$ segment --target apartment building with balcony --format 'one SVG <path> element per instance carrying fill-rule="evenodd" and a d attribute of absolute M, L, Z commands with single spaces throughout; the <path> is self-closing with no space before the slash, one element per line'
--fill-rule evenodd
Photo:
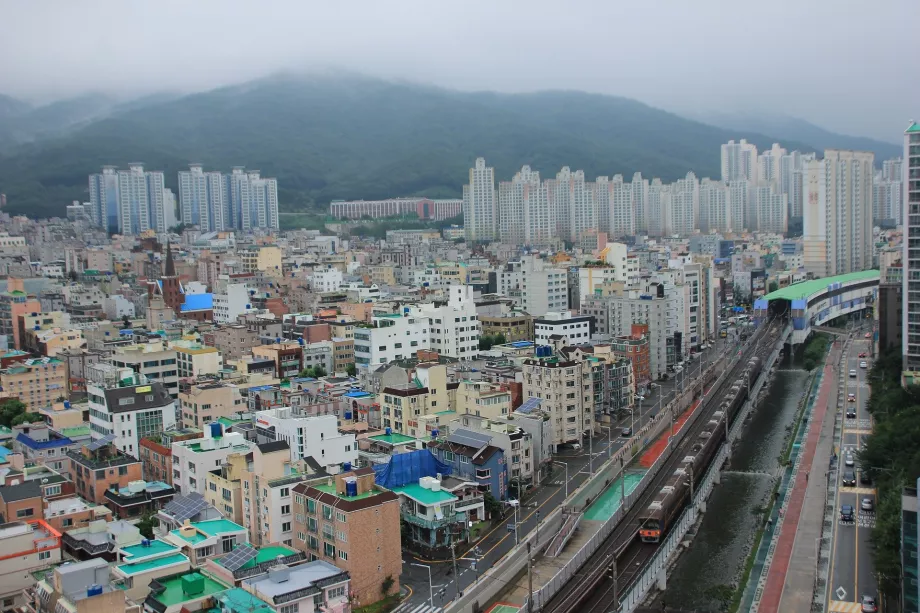
<path fill-rule="evenodd" d="M 172 483 L 176 490 L 183 494 L 196 492 L 204 496 L 207 491 L 207 475 L 212 471 L 220 468 L 231 454 L 247 454 L 253 446 L 240 432 L 225 433 L 222 424 L 215 422 L 205 428 L 203 438 L 174 442 L 172 446 Z"/>
<path fill-rule="evenodd" d="M 541 400 L 541 409 L 549 415 L 553 426 L 552 436 L 554 448 L 567 443 L 580 443 L 586 433 L 594 431 L 594 394 L 591 365 L 586 362 L 560 360 L 560 358 L 525 359 L 523 366 L 523 398 L 537 398 Z"/>
<path fill-rule="evenodd" d="M 420 552 L 427 557 L 437 556 L 442 557 L 449 556 L 451 544 L 460 542 L 466 539 L 468 534 L 467 513 L 456 511 L 456 504 L 460 499 L 442 488 L 440 480 L 434 477 L 421 477 L 417 483 L 411 483 L 392 489 L 400 498 L 401 519 L 408 525 L 407 536 L 408 542 L 403 541 L 403 546 Z"/>
<path fill-rule="evenodd" d="M 143 480 L 141 461 L 121 451 L 111 444 L 99 446 L 92 446 L 84 444 L 79 451 L 72 451 L 68 453 L 77 494 L 88 501 L 98 504 L 106 504 L 105 492 L 113 487 L 120 488 L 127 487 L 129 483 Z"/>
<path fill-rule="evenodd" d="M 409 313 L 374 316 L 370 324 L 360 324 L 355 327 L 354 334 L 355 361 L 357 368 L 366 370 L 396 360 L 408 359 L 415 356 L 418 350 L 431 349 L 430 324 L 428 317 L 413 316 Z"/>
<path fill-rule="evenodd" d="M 489 491 L 496 500 L 506 500 L 508 492 L 508 472 L 506 458 L 502 449 L 490 444 L 491 436 L 487 434 L 482 434 L 463 428 L 450 432 L 446 438 L 430 442 L 429 449 L 440 461 L 452 468 L 450 476 L 477 484 L 481 492 Z"/>
<path fill-rule="evenodd" d="M 297 377 L 304 367 L 304 346 L 296 342 L 282 342 L 268 345 L 253 346 L 251 352 L 254 358 L 258 359 L 271 360 L 275 366 L 275 375 L 278 379 Z"/>
<path fill-rule="evenodd" d="M 523 428 L 516 417 L 512 422 L 506 417 L 495 419 L 469 414 L 461 414 L 449 423 L 449 432 L 456 432 L 462 429 L 471 431 L 488 439 L 488 444 L 503 450 L 509 488 L 509 496 L 518 497 L 512 488 L 516 489 L 520 486 L 536 485 L 538 481 L 539 461 L 534 445 L 534 436 Z"/>
<path fill-rule="evenodd" d="M 0 603 L 0 608 L 7 612 L 25 604 L 24 591 L 34 585 L 36 580 L 32 574 L 62 562 L 61 534 L 40 518 L 23 521 L 13 521 L 0 525 Z"/>
<path fill-rule="evenodd" d="M 141 613 L 141 606 L 128 600 L 126 591 L 111 583 L 109 563 L 102 559 L 92 559 L 80 562 L 72 562 L 55 568 L 38 580 L 34 586 L 26 590 L 24 608 L 27 613 L 50 613 L 54 611 L 73 613 L 120 612 L 131 613 Z"/>
<path fill-rule="evenodd" d="M 18 398 L 31 412 L 66 399 L 68 394 L 66 366 L 63 362 L 55 358 L 44 357 L 42 358 L 27 358 L 0 370 L 0 386 L 6 396 Z"/>
<path fill-rule="evenodd" d="M 243 510 L 242 482 L 243 472 L 247 467 L 247 454 L 235 453 L 227 456 L 221 466 L 208 472 L 205 478 L 206 486 L 204 494 L 206 501 L 230 520 L 239 523 L 244 523 Z"/>
<path fill-rule="evenodd" d="M 248 543 L 248 533 L 245 527 L 227 519 L 219 518 L 202 521 L 192 522 L 186 522 L 181 526 L 166 533 L 162 538 L 164 542 L 178 548 L 181 553 L 187 557 L 193 566 L 198 567 L 203 566 L 207 560 L 230 552 L 239 544 Z"/>
<path fill-rule="evenodd" d="M 388 576 L 395 582 L 391 592 L 399 589 L 399 577 L 401 573 L 400 504 L 398 496 L 393 492 L 375 484 L 375 474 L 371 467 L 342 472 L 330 478 L 312 480 L 294 486 L 294 547 L 308 554 L 311 560 L 323 560 L 347 572 L 351 578 L 351 588 L 361 606 L 379 601 L 384 595 L 380 586 Z"/>
<path fill-rule="evenodd" d="M 291 460 L 291 452 L 289 444 L 283 440 L 257 444 L 252 450 L 250 460 L 247 455 L 247 466 L 241 475 L 243 524 L 249 528 L 249 540 L 256 548 L 272 543 L 281 543 L 291 547 L 295 536 L 293 531 L 292 488 L 296 485 L 310 476 L 297 471 Z"/>
<path fill-rule="evenodd" d="M 483 381 L 473 381 L 466 380 L 459 382 L 456 392 L 455 410 L 460 415 L 473 415 L 488 418 L 496 418 L 509 415 L 511 411 L 512 398 L 510 391 L 503 386 Z"/>
<path fill-rule="evenodd" d="M 230 418 L 239 413 L 246 411 L 245 401 L 238 386 L 234 384 L 212 381 L 208 381 L 203 383 L 183 385 L 179 393 L 178 402 L 181 413 L 182 426 L 189 428 L 205 428 L 209 424 L 217 422 L 221 417 Z"/>

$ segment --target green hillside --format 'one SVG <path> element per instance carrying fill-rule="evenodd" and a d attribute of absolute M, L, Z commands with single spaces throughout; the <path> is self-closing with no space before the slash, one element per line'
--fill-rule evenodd
<path fill-rule="evenodd" d="M 0 191 L 8 194 L 8 210 L 36 216 L 60 215 L 71 200 L 87 198 L 87 175 L 107 164 L 123 166 L 136 161 L 166 173 L 168 186 L 175 188 L 178 172 L 194 161 L 222 171 L 241 165 L 278 178 L 282 210 L 324 209 L 331 200 L 415 195 L 458 197 L 473 159 L 483 155 L 496 169 L 496 179 L 506 180 L 525 163 L 551 177 L 564 165 L 583 170 L 589 178 L 620 173 L 629 178 L 635 171 L 670 182 L 692 170 L 699 176 L 719 176 L 719 146 L 728 139 L 745 137 L 759 146 L 768 146 L 777 139 L 757 134 L 741 134 L 691 121 L 628 99 L 573 92 L 548 92 L 520 95 L 458 92 L 360 77 L 301 77 L 281 76 L 124 110 L 56 139 L 27 144 L 0 156 Z M 803 143 L 783 142 L 788 148 L 813 149 Z"/>

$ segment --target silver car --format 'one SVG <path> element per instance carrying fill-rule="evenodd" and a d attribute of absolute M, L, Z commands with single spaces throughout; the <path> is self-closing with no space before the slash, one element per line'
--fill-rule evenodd
<path fill-rule="evenodd" d="M 860 505 L 861 510 L 867 512 L 874 512 L 874 502 L 872 498 L 862 498 Z"/>

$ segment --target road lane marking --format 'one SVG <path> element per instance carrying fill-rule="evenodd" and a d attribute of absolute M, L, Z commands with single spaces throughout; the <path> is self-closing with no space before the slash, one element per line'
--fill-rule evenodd
<path fill-rule="evenodd" d="M 861 603 L 835 600 L 830 600 L 828 608 L 828 613 L 861 613 Z"/>

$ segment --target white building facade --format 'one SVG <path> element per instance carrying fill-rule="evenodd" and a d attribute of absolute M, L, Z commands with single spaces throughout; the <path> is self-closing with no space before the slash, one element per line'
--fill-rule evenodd
<path fill-rule="evenodd" d="M 275 441 L 283 440 L 289 444 L 292 462 L 310 456 L 323 467 L 339 466 L 345 462 L 356 464 L 358 454 L 354 433 L 340 433 L 338 429 L 338 419 L 335 415 L 305 416 L 296 415 L 290 407 L 282 407 L 256 412 L 254 423 L 260 436 L 270 437 Z"/>

